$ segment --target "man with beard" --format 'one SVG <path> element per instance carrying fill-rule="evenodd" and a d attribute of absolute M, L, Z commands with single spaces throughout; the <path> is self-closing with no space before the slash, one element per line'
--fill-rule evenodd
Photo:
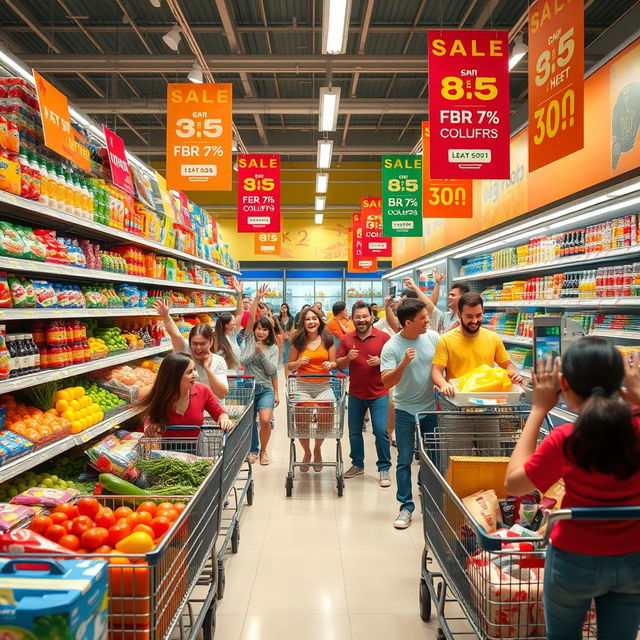
<path fill-rule="evenodd" d="M 433 382 L 444 396 L 451 397 L 455 396 L 455 389 L 449 380 L 457 378 L 483 364 L 494 366 L 494 363 L 507 370 L 513 383 L 522 384 L 522 378 L 511 361 L 502 341 L 496 333 L 482 328 L 483 316 L 483 299 L 478 293 L 468 292 L 461 296 L 458 303 L 459 326 L 441 335 L 438 342 L 431 370 L 431 375 Z"/>
<path fill-rule="evenodd" d="M 348 403 L 348 420 L 352 467 L 344 473 L 344 478 L 351 478 L 364 473 L 364 455 L 363 424 L 366 411 L 370 412 L 378 459 L 377 464 L 380 487 L 387 487 L 391 485 L 389 470 L 391 465 L 390 444 L 387 428 L 388 392 L 381 379 L 380 366 L 380 357 L 384 344 L 391 339 L 388 334 L 373 327 L 373 318 L 370 306 L 359 300 L 353 305 L 352 314 L 355 330 L 347 333 L 340 339 L 337 355 L 337 367 L 342 370 L 349 368 L 350 385 Z"/>

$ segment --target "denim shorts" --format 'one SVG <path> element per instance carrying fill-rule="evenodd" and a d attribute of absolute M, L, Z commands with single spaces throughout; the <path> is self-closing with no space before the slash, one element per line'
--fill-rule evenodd
<path fill-rule="evenodd" d="M 255 388 L 255 408 L 256 412 L 262 409 L 273 409 L 275 405 L 275 395 L 273 387 L 266 385 L 257 384 Z"/>

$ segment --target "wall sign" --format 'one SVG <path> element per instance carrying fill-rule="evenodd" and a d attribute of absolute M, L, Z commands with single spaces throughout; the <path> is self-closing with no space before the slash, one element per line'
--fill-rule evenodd
<path fill-rule="evenodd" d="M 386 155 L 382 157 L 382 192 L 383 236 L 387 237 L 422 236 L 422 191 L 421 187 L 422 173 L 422 157 L 415 155 Z"/>
<path fill-rule="evenodd" d="M 242 233 L 253 233 L 261 231 L 278 233 L 281 229 L 280 204 L 280 156 L 272 154 L 246 154 L 238 156 L 238 205 L 237 209 L 238 231 Z"/>
<path fill-rule="evenodd" d="M 189 83 L 171 83 L 167 85 L 167 133 L 166 166 L 167 184 L 171 190 L 230 191 L 232 186 L 232 85 L 228 83 L 216 84 L 197 84 Z"/>
<path fill-rule="evenodd" d="M 111 172 L 112 180 L 114 184 L 131 195 L 135 195 L 130 169 L 127 158 L 123 139 L 108 128 L 103 125 L 103 132 L 105 137 Z"/>
<path fill-rule="evenodd" d="M 425 121 L 422 124 L 423 157 L 423 183 L 422 187 L 423 197 L 422 214 L 424 218 L 471 218 L 473 214 L 473 184 L 471 179 L 432 179 L 429 174 L 430 138 L 429 122 Z"/>
<path fill-rule="evenodd" d="M 363 243 L 363 256 L 370 258 L 390 258 L 392 255 L 392 242 L 391 238 L 386 238 L 382 236 L 382 198 L 362 197 L 361 202 L 361 227 Z"/>
<path fill-rule="evenodd" d="M 349 233 L 348 271 L 358 273 L 365 273 L 377 271 L 377 258 L 367 258 L 362 255 L 362 240 L 357 236 L 361 235 L 361 222 L 359 212 L 352 214 L 352 227 Z"/>
<path fill-rule="evenodd" d="M 528 31 L 529 37 L 528 79 L 529 107 L 529 170 L 533 171 L 558 159 L 583 148 L 584 144 L 584 0 L 565 0 L 561 2 L 546 0 L 537 0 L 529 9 Z"/>
<path fill-rule="evenodd" d="M 464 178 L 505 179 L 509 177 L 510 112 L 508 63 L 509 53 L 507 31 L 451 30 L 431 30 L 428 39 L 428 81 L 431 140 L 429 162 L 431 179 Z"/>
<path fill-rule="evenodd" d="M 254 234 L 254 253 L 257 255 L 279 255 L 281 251 L 282 241 L 282 233 L 277 233 L 262 232 Z"/>

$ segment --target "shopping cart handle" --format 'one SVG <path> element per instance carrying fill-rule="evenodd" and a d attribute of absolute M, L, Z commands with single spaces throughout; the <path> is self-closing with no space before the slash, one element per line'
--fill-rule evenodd
<path fill-rule="evenodd" d="M 167 425 L 164 432 L 169 431 L 188 431 L 196 429 L 201 429 L 204 427 L 201 425 Z"/>
<path fill-rule="evenodd" d="M 549 523 L 558 520 L 631 520 L 640 519 L 640 504 L 633 506 L 593 507 L 577 507 L 558 510 L 549 516 Z"/>
<path fill-rule="evenodd" d="M 254 375 L 250 374 L 238 374 L 236 375 L 227 375 L 227 379 L 254 379 L 255 377 Z"/>
<path fill-rule="evenodd" d="M 288 378 L 325 378 L 330 377 L 342 379 L 347 377 L 342 373 L 333 373 L 332 371 L 328 371 L 323 374 L 298 374 L 294 372 L 289 374 Z"/>

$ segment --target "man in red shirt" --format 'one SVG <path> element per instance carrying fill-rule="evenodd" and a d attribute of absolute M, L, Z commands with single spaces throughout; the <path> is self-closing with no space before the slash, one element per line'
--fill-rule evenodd
<path fill-rule="evenodd" d="M 341 338 L 337 353 L 338 369 L 350 369 L 350 385 L 348 403 L 348 419 L 352 466 L 345 474 L 344 478 L 351 478 L 364 473 L 364 442 L 362 432 L 365 413 L 370 412 L 378 459 L 377 463 L 380 487 L 387 487 L 391 485 L 389 471 L 391 464 L 390 443 L 387 429 L 388 391 L 382 382 L 380 371 L 380 356 L 383 346 L 390 338 L 388 334 L 373 327 L 373 316 L 370 306 L 360 301 L 353 306 L 352 315 L 356 331 L 349 332 Z"/>

